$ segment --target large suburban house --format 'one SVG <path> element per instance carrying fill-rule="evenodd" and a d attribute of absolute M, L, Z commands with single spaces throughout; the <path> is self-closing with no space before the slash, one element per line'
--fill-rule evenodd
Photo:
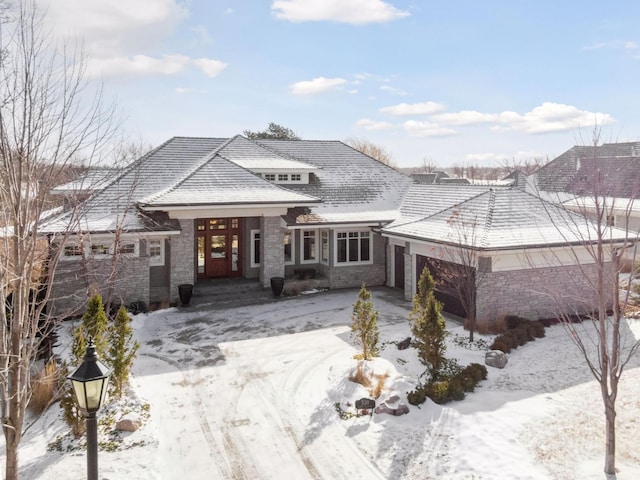
<path fill-rule="evenodd" d="M 428 265 L 437 278 L 439 268 L 456 260 L 462 252 L 471 252 L 469 270 L 477 280 L 476 315 L 480 323 L 491 324 L 501 315 L 516 314 L 534 319 L 555 315 L 548 293 L 569 289 L 561 305 L 576 312 L 590 309 L 589 300 L 575 294 L 589 281 L 576 273 L 594 270 L 583 246 L 591 228 L 584 218 L 516 188 L 414 183 L 410 178 L 338 141 L 286 140 L 251 140 L 237 135 L 232 138 L 175 137 L 143 156 L 106 185 L 100 183 L 87 200 L 44 226 L 61 255 L 53 282 L 52 307 L 59 315 L 69 315 L 82 309 L 92 288 L 121 303 L 142 302 L 153 307 L 178 303 L 178 285 L 196 285 L 218 278 L 250 278 L 267 287 L 274 276 L 289 279 L 306 275 L 323 279 L 327 288 L 385 285 L 401 289 L 406 299 L 412 299 L 422 269 Z M 465 317 L 456 298 L 441 291 L 446 310 Z M 625 242 L 614 228 L 614 241 Z"/>
<path fill-rule="evenodd" d="M 178 284 L 194 284 L 211 278 L 238 277 L 255 279 L 267 287 L 272 277 L 291 277 L 297 271 L 311 272 L 326 279 L 329 288 L 385 284 L 385 240 L 373 230 L 393 220 L 401 201 L 411 182 L 408 177 L 338 141 L 252 140 L 237 136 L 232 138 L 173 138 L 145 155 L 75 210 L 45 226 L 50 232 L 73 231 L 65 240 L 53 287 L 54 308 L 61 314 L 83 307 L 89 287 L 111 288 L 111 294 L 125 303 L 141 301 L 149 305 L 166 305 L 178 301 Z"/>

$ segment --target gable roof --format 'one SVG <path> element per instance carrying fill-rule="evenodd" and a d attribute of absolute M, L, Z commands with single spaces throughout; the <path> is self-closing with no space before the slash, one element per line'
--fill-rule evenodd
<path fill-rule="evenodd" d="M 376 217 L 375 212 L 386 212 L 397 209 L 412 182 L 409 177 L 339 141 L 297 140 L 270 140 L 258 139 L 256 143 L 283 157 L 313 165 L 317 168 L 308 184 L 288 184 L 285 188 L 322 199 L 322 203 L 312 209 L 317 221 L 326 222 L 337 220 L 333 215 L 337 213 L 343 217 L 348 213 L 370 214 L 370 218 Z M 390 219 L 387 214 L 377 219 L 388 221 Z"/>
<path fill-rule="evenodd" d="M 299 219 L 304 223 L 320 223 L 365 221 L 375 223 L 394 219 L 404 194 L 411 182 L 408 177 L 338 141 L 297 141 L 249 140 L 240 136 L 229 138 L 174 137 L 134 162 L 114 180 L 84 203 L 81 222 L 85 230 L 112 228 L 118 220 L 126 230 L 145 230 L 144 211 L 169 211 L 174 208 L 213 206 L 261 206 L 304 207 L 310 208 Z M 310 183 L 277 185 L 254 173 L 275 168 L 309 172 Z M 128 210 L 127 219 L 117 220 L 124 210 Z"/>
<path fill-rule="evenodd" d="M 623 198 L 638 198 L 640 194 L 640 142 L 604 144 L 600 146 L 575 146 L 539 169 L 532 174 L 535 181 L 536 188 L 543 192 L 564 192 L 576 195 L 590 195 L 607 196 Z"/>
<path fill-rule="evenodd" d="M 424 216 L 403 216 L 382 229 L 384 236 L 394 236 L 466 247 L 481 250 L 513 249 L 558 246 L 570 244 L 583 244 L 594 237 L 593 225 L 584 217 L 517 189 L 490 189 L 434 213 L 426 209 Z M 626 232 L 612 228 L 613 239 L 622 241 L 626 240 Z M 424 189 L 420 194 L 425 195 L 428 191 Z"/>

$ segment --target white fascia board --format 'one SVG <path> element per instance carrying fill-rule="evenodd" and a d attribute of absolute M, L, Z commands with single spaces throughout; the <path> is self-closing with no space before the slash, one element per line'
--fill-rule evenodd
<path fill-rule="evenodd" d="M 163 210 L 168 213 L 169 217 L 173 219 L 215 218 L 218 217 L 251 217 L 274 216 L 281 216 L 286 214 L 289 207 L 285 206 L 279 207 L 239 207 L 228 206 L 224 207 L 215 207 L 197 208 L 189 207 Z"/>
<path fill-rule="evenodd" d="M 289 225 L 286 227 L 293 230 L 297 230 L 320 229 L 344 229 L 346 230 L 354 228 L 370 227 L 371 228 L 381 227 L 382 222 L 376 221 L 366 222 L 350 223 L 346 222 L 336 223 L 317 223 L 301 224 Z"/>

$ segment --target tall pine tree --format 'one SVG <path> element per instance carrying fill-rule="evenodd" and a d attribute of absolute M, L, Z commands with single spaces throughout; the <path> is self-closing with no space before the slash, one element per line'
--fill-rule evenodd
<path fill-rule="evenodd" d="M 109 330 L 109 349 L 107 358 L 112 368 L 111 382 L 113 389 L 113 394 L 115 398 L 121 398 L 125 388 L 128 384 L 132 365 L 140 345 L 137 341 L 132 341 L 133 335 L 133 329 L 131 326 L 131 320 L 126 309 L 122 305 L 118 311 L 115 319 Z"/>
<path fill-rule="evenodd" d="M 363 349 L 363 360 L 369 360 L 378 355 L 378 341 L 379 333 L 377 324 L 378 312 L 373 309 L 373 304 L 371 300 L 371 294 L 366 288 L 364 282 L 359 292 L 358 298 L 353 308 L 351 330 L 352 336 Z"/>
<path fill-rule="evenodd" d="M 418 284 L 418 291 L 413 299 L 413 308 L 409 315 L 409 321 L 420 361 L 426 366 L 432 380 L 437 380 L 445 363 L 444 355 L 446 350 L 445 338 L 447 334 L 444 319 L 441 314 L 442 304 L 434 296 L 435 283 L 427 267 L 422 271 Z"/>

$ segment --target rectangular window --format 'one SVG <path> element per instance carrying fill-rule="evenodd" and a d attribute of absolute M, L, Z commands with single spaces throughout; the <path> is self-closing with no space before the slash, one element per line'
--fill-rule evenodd
<path fill-rule="evenodd" d="M 264 178 L 269 181 L 275 181 L 276 177 L 275 174 L 264 174 Z"/>
<path fill-rule="evenodd" d="M 136 253 L 136 242 L 130 241 L 121 241 L 118 246 L 117 252 L 118 254 L 127 255 L 135 255 Z"/>
<path fill-rule="evenodd" d="M 302 233 L 301 260 L 301 263 L 313 263 L 317 261 L 317 253 L 316 230 L 303 230 Z"/>
<path fill-rule="evenodd" d="M 260 266 L 261 259 L 260 254 L 260 247 L 261 243 L 260 230 L 251 230 L 250 234 L 251 242 L 251 248 L 250 246 L 251 254 L 251 267 L 256 267 Z"/>
<path fill-rule="evenodd" d="M 301 175 L 299 174 L 291 174 L 291 181 L 300 182 L 301 180 Z"/>
<path fill-rule="evenodd" d="M 77 257 L 82 256 L 83 252 L 82 246 L 77 244 L 73 244 L 75 245 L 65 245 L 64 248 L 64 257 Z"/>
<path fill-rule="evenodd" d="M 321 257 L 320 259 L 322 263 L 328 263 L 329 255 L 329 232 L 325 230 L 324 230 L 322 231 L 321 232 Z"/>
<path fill-rule="evenodd" d="M 148 241 L 148 245 L 149 263 L 152 266 L 163 266 L 165 263 L 165 259 L 164 246 L 165 242 L 164 239 L 154 239 Z"/>
<path fill-rule="evenodd" d="M 91 255 L 94 256 L 106 256 L 110 254 L 111 252 L 111 243 L 103 242 L 101 243 L 92 243 L 91 246 Z"/>
<path fill-rule="evenodd" d="M 371 244 L 372 238 L 369 231 L 356 231 L 354 232 L 338 232 L 336 236 L 336 263 L 371 263 Z"/>
<path fill-rule="evenodd" d="M 288 181 L 289 177 L 288 174 L 278 174 L 278 181 Z"/>
<path fill-rule="evenodd" d="M 607 215 L 606 218 L 606 225 L 609 226 L 615 226 L 615 216 L 613 215 Z"/>
<path fill-rule="evenodd" d="M 286 264 L 290 264 L 294 263 L 294 231 L 284 231 L 284 260 Z"/>

